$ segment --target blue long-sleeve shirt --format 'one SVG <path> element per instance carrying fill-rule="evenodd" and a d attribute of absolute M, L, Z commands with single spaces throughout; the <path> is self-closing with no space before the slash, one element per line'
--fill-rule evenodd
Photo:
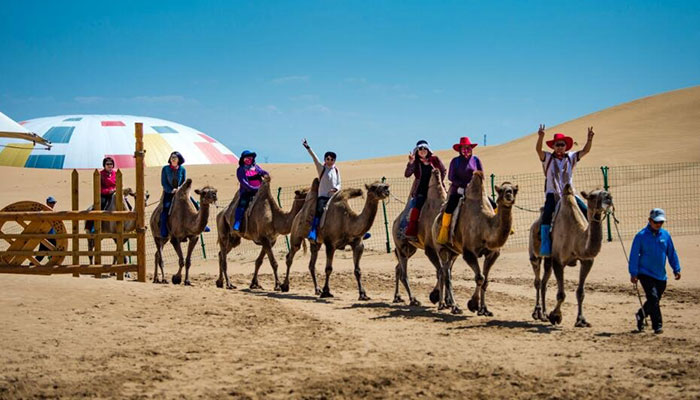
<path fill-rule="evenodd" d="M 667 230 L 661 229 L 655 233 L 648 225 L 643 229 L 637 233 L 633 241 L 629 259 L 629 272 L 631 276 L 645 275 L 656 279 L 665 281 L 667 278 L 665 266 L 667 257 L 670 265 L 675 273 L 680 273 L 681 269 L 678 257 L 670 235 Z"/>
<path fill-rule="evenodd" d="M 185 183 L 186 177 L 186 171 L 183 166 L 179 166 L 179 169 L 173 170 L 169 165 L 165 165 L 162 169 L 161 176 L 161 182 L 163 189 L 164 193 L 171 193 L 173 189 L 175 189 Z"/>

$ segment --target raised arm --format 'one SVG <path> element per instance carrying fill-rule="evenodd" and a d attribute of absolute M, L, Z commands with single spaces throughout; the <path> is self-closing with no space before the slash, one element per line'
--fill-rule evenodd
<path fill-rule="evenodd" d="M 323 171 L 323 165 L 318 158 L 309 145 L 306 139 L 304 139 L 302 143 L 305 148 L 312 158 L 319 174 Z"/>
<path fill-rule="evenodd" d="M 579 160 L 587 154 L 588 154 L 591 148 L 592 144 L 593 137 L 595 134 L 592 126 L 588 128 L 587 139 L 587 141 L 583 149 L 578 152 L 578 156 Z"/>
<path fill-rule="evenodd" d="M 415 166 L 414 161 L 415 163 L 415 157 L 413 153 L 414 152 L 410 152 L 408 156 L 408 162 L 405 170 L 404 175 L 407 178 L 414 174 Z"/>
<path fill-rule="evenodd" d="M 536 145 L 536 151 L 541 162 L 542 160 L 542 163 L 545 159 L 545 154 L 543 150 L 542 151 L 542 146 L 544 141 L 545 131 L 545 126 L 544 124 L 540 124 L 538 132 L 538 139 Z"/>

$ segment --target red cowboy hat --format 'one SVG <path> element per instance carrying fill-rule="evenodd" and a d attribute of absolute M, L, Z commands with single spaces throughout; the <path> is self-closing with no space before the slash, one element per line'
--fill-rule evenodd
<path fill-rule="evenodd" d="M 552 149 L 554 149 L 554 144 L 559 141 L 564 141 L 566 144 L 565 152 L 566 151 L 570 150 L 573 146 L 573 139 L 561 133 L 555 133 L 553 139 L 546 142 L 547 146 L 551 148 Z"/>
<path fill-rule="evenodd" d="M 464 146 L 469 146 L 472 148 L 476 147 L 478 145 L 475 143 L 471 143 L 470 138 L 468 137 L 461 137 L 459 143 L 453 145 L 453 149 L 458 152 L 459 152 L 461 147 Z"/>

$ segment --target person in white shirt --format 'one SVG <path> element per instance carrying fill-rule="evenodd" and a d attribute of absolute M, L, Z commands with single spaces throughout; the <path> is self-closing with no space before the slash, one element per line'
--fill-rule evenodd
<path fill-rule="evenodd" d="M 335 164 L 337 156 L 333 151 L 327 151 L 324 155 L 324 162 L 322 163 L 318 158 L 309 145 L 305 138 L 302 143 L 312 158 L 316 167 L 319 178 L 319 186 L 316 211 L 308 237 L 310 240 L 316 240 L 317 234 L 317 230 L 319 222 L 326 206 L 331 197 L 341 189 L 341 179 L 338 169 Z"/>
<path fill-rule="evenodd" d="M 579 161 L 590 151 L 594 134 L 593 127 L 588 127 L 587 141 L 583 149 L 576 152 L 568 152 L 573 146 L 573 139 L 561 133 L 555 133 L 552 140 L 546 142 L 547 146 L 554 150 L 553 152 L 543 151 L 542 146 L 545 134 L 545 125 L 540 125 L 538 132 L 538 138 L 536 146 L 536 150 L 543 167 L 543 171 L 545 175 L 545 203 L 541 219 L 540 237 L 541 237 L 540 255 L 544 257 L 551 257 L 551 239 L 550 234 L 553 215 L 557 203 L 562 196 L 565 185 L 569 183 L 573 187 L 573 171 Z M 585 217 L 587 207 L 577 195 L 577 203 Z"/>

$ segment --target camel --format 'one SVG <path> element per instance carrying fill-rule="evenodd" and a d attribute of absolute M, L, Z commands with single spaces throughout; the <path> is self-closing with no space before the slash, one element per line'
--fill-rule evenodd
<path fill-rule="evenodd" d="M 395 246 L 395 254 L 398 260 L 396 267 L 394 304 L 404 302 L 399 293 L 399 280 L 402 283 L 409 297 L 409 305 L 414 306 L 421 306 L 420 302 L 412 295 L 409 286 L 407 272 L 408 260 L 416 253 L 417 249 L 422 249 L 435 267 L 438 274 L 440 270 L 440 261 L 433 242 L 432 227 L 434 220 L 440 213 L 442 205 L 446 200 L 446 193 L 443 183 L 441 182 L 439 170 L 433 169 L 430 181 L 427 198 L 421 210 L 418 222 L 418 232 L 416 241 L 406 239 L 404 235 L 400 234 L 401 222 L 408 217 L 411 208 L 407 206 L 403 212 L 394 220 L 392 230 Z"/>
<path fill-rule="evenodd" d="M 483 172 L 476 171 L 466 189 L 453 235 L 446 245 L 436 245 L 441 265 L 441 272 L 439 278 L 439 309 L 451 307 L 453 313 L 462 313 L 454 300 L 451 279 L 451 269 L 456 257 L 461 253 L 463 258 L 475 273 L 476 288 L 473 295 L 467 304 L 469 310 L 483 316 L 493 316 L 486 306 L 485 297 L 490 269 L 500 255 L 500 250 L 510 235 L 512 224 L 512 210 L 518 191 L 518 186 L 507 182 L 495 188 L 498 194 L 497 201 L 498 212 L 495 214 L 485 194 Z M 437 237 L 441 224 L 441 219 L 436 217 L 432 227 L 433 237 Z M 482 255 L 485 259 L 483 265 L 483 275 L 477 259 Z"/>
<path fill-rule="evenodd" d="M 172 284 L 180 284 L 182 280 L 182 270 L 185 266 L 185 285 L 191 286 L 189 279 L 189 271 L 191 264 L 191 255 L 199 239 L 199 235 L 204 231 L 208 221 L 211 205 L 217 201 L 217 190 L 209 186 L 194 191 L 200 196 L 200 210 L 196 210 L 190 198 L 190 192 L 192 184 L 192 180 L 188 178 L 182 186 L 175 192 L 172 202 L 168 219 L 168 237 L 161 237 L 160 226 L 160 218 L 162 207 L 162 200 L 151 215 L 150 222 L 151 231 L 156 245 L 154 283 L 168 283 L 165 277 L 162 254 L 163 247 L 169 240 L 173 246 L 178 256 L 179 264 L 178 272 L 172 278 Z M 182 241 L 188 241 L 186 260 L 182 252 L 181 245 Z M 160 267 L 162 281 L 158 275 L 158 267 Z"/>
<path fill-rule="evenodd" d="M 557 305 L 547 318 L 553 324 L 560 324 L 562 320 L 561 305 L 565 300 L 564 283 L 564 266 L 575 266 L 578 260 L 581 265 L 577 290 L 578 312 L 575 327 L 591 327 L 583 315 L 584 284 L 602 244 L 602 221 L 603 215 L 613 204 L 612 196 L 605 190 L 595 190 L 589 193 L 581 192 L 581 196 L 587 201 L 588 209 L 587 213 L 589 224 L 577 205 L 572 186 L 567 184 L 564 189 L 564 196 L 559 202 L 558 209 L 554 215 L 552 227 L 552 257 L 545 257 L 543 277 L 539 279 L 540 263 L 542 258 L 539 254 L 540 244 L 540 219 L 535 220 L 530 230 L 529 250 L 530 260 L 535 276 L 536 304 L 532 317 L 536 319 L 545 320 L 546 312 L 545 301 L 547 283 L 553 269 L 557 282 L 558 289 L 557 296 Z"/>
<path fill-rule="evenodd" d="M 311 254 L 309 265 L 309 270 L 313 280 L 315 293 L 322 298 L 334 297 L 330 291 L 329 283 L 335 251 L 350 245 L 353 251 L 354 273 L 358 286 L 359 300 L 369 300 L 361 281 L 360 259 L 364 250 L 363 237 L 370 229 L 376 216 L 379 201 L 388 198 L 390 194 L 388 183 L 375 182 L 370 185 L 365 185 L 367 195 L 362 212 L 358 214 L 353 211 L 348 203 L 349 199 L 362 196 L 362 189 L 344 189 L 334 195 L 329 202 L 324 216 L 325 222 L 318 228 L 316 241 L 312 241 L 310 245 Z M 286 292 L 289 288 L 289 273 L 294 255 L 308 233 L 316 201 L 312 199 L 304 204 L 303 208 L 294 220 L 292 232 L 292 246 L 286 258 L 287 270 L 285 281 L 281 289 Z M 325 244 L 326 252 L 325 284 L 321 292 L 318 287 L 315 271 L 315 264 L 321 244 Z M 309 192 L 309 196 L 318 190 L 316 185 L 316 189 Z"/>
<path fill-rule="evenodd" d="M 230 282 L 227 270 L 227 263 L 226 256 L 232 249 L 240 244 L 242 238 L 252 241 L 262 247 L 259 255 L 255 261 L 255 271 L 249 289 L 263 289 L 258 282 L 258 273 L 266 254 L 270 263 L 274 274 L 275 284 L 274 291 L 281 290 L 278 274 L 278 264 L 272 250 L 279 235 L 286 235 L 291 232 L 293 219 L 302 207 L 307 194 L 308 189 L 296 190 L 292 207 L 289 212 L 285 212 L 279 207 L 270 190 L 270 177 L 266 174 L 264 181 L 251 204 L 246 212 L 247 217 L 242 222 L 240 231 L 234 231 L 231 227 L 238 202 L 239 194 L 235 197 L 227 209 L 217 214 L 217 219 L 220 273 L 216 285 L 220 288 L 224 287 L 224 279 L 227 290 L 236 288 Z"/>
<path fill-rule="evenodd" d="M 101 226 L 101 233 L 117 233 L 116 222 L 112 221 L 102 221 Z M 136 194 L 131 188 L 125 188 L 123 191 L 124 203 L 129 210 L 133 210 L 127 198 L 130 196 L 135 198 Z M 128 221 L 123 224 L 123 233 L 133 232 L 136 228 L 136 221 Z M 105 211 L 117 211 L 116 192 L 114 192 L 108 206 Z M 88 239 L 88 250 L 93 252 L 94 246 L 94 239 Z M 146 202 L 150 196 L 147 190 L 145 196 Z M 85 229 L 86 233 L 91 233 L 86 223 Z M 95 206 L 90 206 L 86 211 L 92 211 Z M 113 264 L 117 264 L 117 260 L 115 255 L 113 262 Z M 89 256 L 90 263 L 92 264 L 93 257 Z M 126 256 L 121 261 L 126 264 Z M 114 238 L 114 242 L 116 243 L 118 239 Z M 129 239 L 124 239 L 125 244 Z"/>

